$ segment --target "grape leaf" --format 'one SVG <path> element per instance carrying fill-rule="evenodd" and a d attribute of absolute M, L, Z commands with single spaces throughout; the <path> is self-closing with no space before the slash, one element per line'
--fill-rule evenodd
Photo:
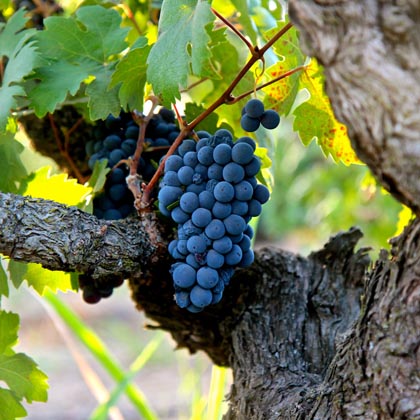
<path fill-rule="evenodd" d="M 126 54 L 117 65 L 115 73 L 112 75 L 110 88 L 118 87 L 120 103 L 125 110 L 132 110 L 136 109 L 140 111 L 143 109 L 143 98 L 144 87 L 146 83 L 146 71 L 147 67 L 146 63 L 148 55 L 150 51 L 150 47 L 147 43 L 147 38 L 140 38 L 144 43 L 139 43 Z"/>
<path fill-rule="evenodd" d="M 8 386 L 9 389 L 0 388 L 0 420 L 12 420 L 26 415 L 26 411 L 20 403 L 23 398 L 30 403 L 33 401 L 46 401 L 48 385 L 47 382 L 47 376 L 39 369 L 34 361 L 23 353 L 15 353 L 12 348 L 17 343 L 19 323 L 19 316 L 13 313 L 0 310 L 0 381 Z"/>
<path fill-rule="evenodd" d="M 70 273 L 59 271 L 53 271 L 43 268 L 40 264 L 30 263 L 27 266 L 27 271 L 25 275 L 28 285 L 33 287 L 42 296 L 48 287 L 52 292 L 57 292 L 57 290 L 66 291 L 77 289 L 77 284 L 73 280 Z"/>
<path fill-rule="evenodd" d="M 14 260 L 9 260 L 8 266 L 7 271 L 8 269 L 10 279 L 17 290 L 19 288 L 22 283 L 25 279 L 25 275 L 27 271 L 27 264 Z"/>
<path fill-rule="evenodd" d="M 209 3 L 204 0 L 185 0 L 181 2 L 163 2 L 159 23 L 159 30 L 160 34 L 157 41 L 152 48 L 148 57 L 147 79 L 152 85 L 155 94 L 160 95 L 166 105 L 180 98 L 179 89 L 187 87 L 187 77 L 190 73 L 200 77 L 213 77 L 215 73 L 211 64 L 212 55 L 208 45 L 212 41 L 206 28 L 214 21 L 214 16 L 211 12 Z"/>
<path fill-rule="evenodd" d="M 27 414 L 27 412 L 14 395 L 11 391 L 0 387 L 0 408 L 1 406 L 0 415 L 0 420 L 14 420 L 18 418 L 25 417 Z"/>
<path fill-rule="evenodd" d="M 15 140 L 13 134 L 9 132 L 1 134 L 0 132 L 0 161 L 4 163 L 0 167 L 0 191 L 7 192 L 17 193 L 18 189 L 17 182 L 23 180 L 27 175 L 26 170 L 21 160 L 20 155 L 24 149 L 21 143 Z"/>
<path fill-rule="evenodd" d="M 292 27 L 273 45 L 273 49 L 278 61 L 266 70 L 266 76 L 264 81 L 269 81 L 274 79 L 299 66 L 303 65 L 306 58 L 302 53 L 299 46 L 298 33 L 296 29 Z M 281 115 L 288 115 L 294 103 L 297 94 L 299 90 L 299 85 L 300 73 L 295 73 L 272 84 L 263 89 L 267 96 L 265 103 L 267 107 L 277 110 Z M 279 22 L 276 28 L 268 31 L 264 34 L 267 40 L 271 38 L 286 25 L 287 22 Z"/>
<path fill-rule="evenodd" d="M 7 297 L 9 296 L 9 292 L 8 281 L 7 275 L 2 265 L 2 261 L 3 259 L 0 254 L 0 298 L 2 295 Z"/>
<path fill-rule="evenodd" d="M 28 30 L 22 30 L 27 20 L 24 16 L 24 12 L 22 9 L 11 17 L 0 34 L 0 59 L 2 55 L 8 58 L 3 75 L 0 88 L 0 131 L 5 131 L 8 118 L 10 114 L 10 110 L 17 106 L 17 96 L 26 96 L 26 92 L 21 85 L 25 77 L 32 73 L 37 64 L 37 54 L 34 41 L 27 41 L 34 31 Z"/>
<path fill-rule="evenodd" d="M 19 316 L 11 312 L 0 310 L 0 354 L 9 354 L 11 349 L 17 342 L 18 338 L 19 320 Z"/>
<path fill-rule="evenodd" d="M 92 188 L 77 183 L 77 180 L 73 179 L 68 179 L 67 174 L 61 174 L 50 176 L 51 166 L 45 166 L 36 171 L 30 178 L 27 184 L 26 189 L 23 194 L 37 198 L 41 198 L 53 200 L 63 204 L 72 205 L 77 205 L 85 200 L 88 194 L 92 192 Z"/>
<path fill-rule="evenodd" d="M 35 362 L 29 357 L 21 352 L 13 355 L 0 355 L 0 380 L 6 383 L 18 399 L 25 398 L 30 403 L 33 401 L 47 401 L 47 391 L 48 386 L 46 382 L 47 378 L 45 374 L 39 370 Z"/>
<path fill-rule="evenodd" d="M 323 90 L 324 78 L 321 69 L 315 59 L 311 59 L 310 63 L 300 78 L 300 88 L 305 89 L 309 92 L 310 98 L 299 106 L 293 111 L 295 118 L 293 127 L 298 133 L 303 143 L 307 145 L 315 138 L 326 156 L 331 155 L 336 162 L 341 161 L 347 165 L 361 163 L 352 148 L 347 134 L 347 130 L 345 125 L 337 121 L 333 113 L 329 99 Z"/>
<path fill-rule="evenodd" d="M 65 99 L 68 94 L 75 95 L 83 81 L 87 81 L 86 95 L 90 98 L 88 103 L 91 119 L 105 118 L 110 113 L 117 115 L 120 110 L 118 98 L 118 93 L 116 89 L 108 90 L 108 86 L 117 61 L 118 56 L 127 46 L 125 39 L 130 28 L 120 28 L 121 16 L 114 10 L 95 5 L 82 7 L 77 10 L 75 17 L 52 16 L 44 20 L 45 30 L 38 32 L 36 36 L 38 49 L 47 63 L 38 69 L 35 75 L 39 82 L 31 91 L 29 95 L 37 115 L 41 117 L 48 112 L 53 112 L 57 105 Z"/>

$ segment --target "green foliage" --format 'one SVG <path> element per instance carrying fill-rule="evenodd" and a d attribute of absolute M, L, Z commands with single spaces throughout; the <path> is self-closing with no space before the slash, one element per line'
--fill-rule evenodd
<path fill-rule="evenodd" d="M 33 32 L 32 30 L 23 30 L 27 20 L 24 16 L 24 11 L 20 10 L 10 18 L 0 33 L 0 60 L 7 58 L 7 62 L 1 82 L 0 91 L 0 132 L 6 130 L 7 120 L 11 109 L 16 108 L 18 96 L 26 96 L 26 92 L 20 84 L 33 70 L 36 65 L 37 57 L 35 47 L 33 41 L 28 41 Z"/>
<path fill-rule="evenodd" d="M 26 411 L 21 403 L 24 398 L 29 403 L 35 401 L 47 401 L 47 376 L 39 370 L 35 362 L 25 354 L 21 353 L 15 353 L 13 347 L 17 343 L 19 323 L 19 316 L 13 313 L 0 310 L 0 382 L 3 382 L 8 388 L 0 387 L 0 419 L 9 420 L 13 420 L 18 417 L 22 417 L 26 416 Z"/>
<path fill-rule="evenodd" d="M 215 72 L 211 64 L 211 52 L 208 46 L 211 39 L 207 30 L 208 25 L 215 19 L 206 0 L 189 0 L 181 2 L 164 2 L 161 13 L 159 25 L 160 36 L 152 48 L 148 58 L 147 78 L 152 85 L 156 94 L 160 95 L 165 104 L 171 103 L 180 98 L 179 90 L 186 87 L 189 73 L 201 77 L 215 77 Z"/>
<path fill-rule="evenodd" d="M 147 43 L 147 39 L 141 36 L 138 41 L 131 49 L 121 60 L 116 67 L 116 70 L 112 77 L 110 88 L 119 87 L 119 97 L 121 105 L 124 109 L 136 109 L 140 111 L 143 109 L 143 93 L 146 82 L 146 60 L 150 51 L 150 47 Z"/>
<path fill-rule="evenodd" d="M 35 76 L 40 82 L 31 91 L 29 95 L 36 114 L 42 116 L 55 110 L 58 104 L 64 101 L 68 94 L 76 95 L 82 83 L 86 81 L 86 93 L 91 120 L 95 120 L 100 118 L 104 119 L 110 113 L 118 115 L 120 108 L 117 88 L 108 89 L 117 60 L 117 55 L 127 47 L 125 40 L 129 28 L 120 28 L 121 17 L 115 10 L 104 8 L 100 6 L 85 6 L 77 10 L 75 17 L 63 17 L 53 16 L 45 20 L 45 31 L 39 31 L 35 37 L 38 49 L 45 64 L 37 69 Z"/>

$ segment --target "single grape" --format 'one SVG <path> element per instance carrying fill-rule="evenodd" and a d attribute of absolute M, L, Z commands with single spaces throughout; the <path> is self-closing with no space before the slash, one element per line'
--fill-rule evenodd
<path fill-rule="evenodd" d="M 235 244 L 234 244 L 231 251 L 227 254 L 225 256 L 225 260 L 226 264 L 233 266 L 239 264 L 242 259 L 243 253 L 239 245 Z"/>
<path fill-rule="evenodd" d="M 208 305 L 211 304 L 213 296 L 211 291 L 207 289 L 205 289 L 197 285 L 192 288 L 192 289 L 190 293 L 190 297 L 192 304 L 199 308 L 203 308 Z"/>
<path fill-rule="evenodd" d="M 235 144 L 232 149 L 232 161 L 240 164 L 243 165 L 250 163 L 253 157 L 254 151 L 252 147 L 248 144 L 244 142 L 240 142 Z"/>
<path fill-rule="evenodd" d="M 237 163 L 233 162 L 229 162 L 223 169 L 223 179 L 226 181 L 234 183 L 238 183 L 243 180 L 245 175 L 245 171 L 243 167 Z"/>
<path fill-rule="evenodd" d="M 172 155 L 168 157 L 165 162 L 165 171 L 175 171 L 177 172 L 183 165 L 183 158 L 177 155 Z"/>
<path fill-rule="evenodd" d="M 225 262 L 224 257 L 221 253 L 219 253 L 213 249 L 212 249 L 208 251 L 207 256 L 207 265 L 212 268 L 215 269 L 221 268 Z M 204 286 L 200 282 L 198 283 L 204 287 Z"/>
<path fill-rule="evenodd" d="M 223 143 L 218 145 L 214 148 L 213 154 L 213 158 L 215 162 L 221 165 L 224 165 L 231 161 L 232 155 L 232 148 L 227 144 Z"/>
<path fill-rule="evenodd" d="M 235 195 L 235 190 L 231 183 L 224 181 L 218 183 L 215 187 L 213 192 L 215 197 L 219 202 L 226 203 L 230 202 L 234 197 Z"/>
<path fill-rule="evenodd" d="M 202 191 L 199 195 L 199 203 L 200 207 L 205 208 L 211 210 L 215 202 L 214 194 L 206 190 L 204 191 Z"/>
<path fill-rule="evenodd" d="M 272 129 L 276 128 L 279 124 L 280 122 L 280 118 L 279 114 L 275 111 L 270 109 L 271 110 L 266 110 L 263 114 L 261 118 L 261 124 L 267 129 Z"/>
<path fill-rule="evenodd" d="M 111 151 L 120 147 L 121 143 L 121 138 L 117 135 L 110 135 L 106 137 L 103 142 L 104 147 Z"/>
<path fill-rule="evenodd" d="M 252 132 L 256 131 L 259 127 L 260 123 L 259 119 L 253 118 L 248 115 L 249 114 L 244 114 L 241 118 L 240 124 L 241 124 L 242 129 L 248 132 Z"/>
<path fill-rule="evenodd" d="M 213 241 L 213 249 L 219 253 L 221 254 L 225 254 L 229 252 L 232 248 L 233 245 L 231 240 L 229 236 L 225 236 L 221 238 Z"/>
<path fill-rule="evenodd" d="M 269 191 L 267 187 L 261 184 L 258 184 L 255 189 L 253 194 L 253 198 L 254 198 L 262 204 L 266 203 L 269 199 L 270 195 Z"/>
<path fill-rule="evenodd" d="M 184 263 L 181 263 L 177 265 L 172 274 L 174 283 L 178 286 L 183 288 L 187 288 L 193 286 L 196 281 L 196 270 L 189 265 Z"/>
<path fill-rule="evenodd" d="M 225 234 L 226 230 L 224 223 L 220 220 L 216 219 L 213 219 L 207 227 L 206 226 L 205 232 L 208 238 L 215 240 L 218 239 L 222 238 Z"/>
<path fill-rule="evenodd" d="M 238 235 L 242 234 L 246 227 L 246 223 L 242 217 L 234 214 L 231 214 L 231 215 L 224 219 L 223 223 L 227 232 L 232 235 Z"/>
<path fill-rule="evenodd" d="M 203 208 L 198 208 L 192 213 L 191 218 L 192 222 L 198 227 L 205 227 L 211 222 L 212 216 L 211 212 L 207 209 Z"/>
<path fill-rule="evenodd" d="M 213 155 L 213 148 L 209 146 L 205 146 L 201 148 L 200 148 L 197 153 L 198 161 L 202 164 L 208 166 L 209 166 L 214 162 Z"/>
<path fill-rule="evenodd" d="M 206 267 L 201 267 L 197 272 L 197 277 L 196 275 L 198 285 L 204 288 L 205 289 L 210 289 L 214 287 L 219 281 L 219 276 L 218 272 L 214 268 Z M 220 257 L 224 260 L 223 256 Z"/>
<path fill-rule="evenodd" d="M 223 203 L 218 201 L 216 201 L 212 209 L 212 213 L 215 218 L 218 219 L 223 219 L 229 216 L 232 212 L 232 208 L 231 204 L 227 203 Z"/>
<path fill-rule="evenodd" d="M 180 206 L 183 211 L 187 213 L 191 213 L 198 208 L 199 204 L 198 195 L 193 192 L 186 192 L 181 196 L 180 201 Z"/>
<path fill-rule="evenodd" d="M 190 253 L 204 253 L 207 247 L 205 239 L 201 236 L 197 235 L 190 237 L 187 242 L 187 248 Z"/>
<path fill-rule="evenodd" d="M 240 182 L 234 186 L 235 196 L 236 200 L 247 201 L 253 198 L 254 190 L 252 186 L 249 182 L 244 180 Z"/>
<path fill-rule="evenodd" d="M 252 118 L 259 118 L 263 115 L 264 111 L 264 104 L 258 99 L 250 99 L 246 104 L 244 108 L 247 115 L 251 117 Z"/>
<path fill-rule="evenodd" d="M 186 185 L 186 186 L 192 184 L 193 180 L 194 173 L 194 169 L 192 167 L 188 166 L 182 166 L 178 171 L 178 178 L 181 184 Z"/>

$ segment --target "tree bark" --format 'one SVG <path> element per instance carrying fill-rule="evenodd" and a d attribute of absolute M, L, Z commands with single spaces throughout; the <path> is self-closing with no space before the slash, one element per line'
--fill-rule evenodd
<path fill-rule="evenodd" d="M 415 0 L 398 1 L 386 0 L 359 0 L 353 1 L 331 0 L 290 0 L 289 5 L 290 18 L 299 30 L 303 48 L 309 56 L 316 57 L 325 68 L 326 90 L 338 119 L 346 124 L 352 144 L 359 158 L 367 164 L 380 183 L 401 202 L 412 208 L 416 214 L 420 215 L 420 184 L 417 179 L 420 169 L 420 146 L 419 142 L 420 124 L 420 3 Z"/>

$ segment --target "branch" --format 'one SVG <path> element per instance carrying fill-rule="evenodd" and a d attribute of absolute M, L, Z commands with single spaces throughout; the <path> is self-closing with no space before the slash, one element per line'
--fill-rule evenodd
<path fill-rule="evenodd" d="M 152 213 L 145 215 L 143 219 L 131 218 L 121 221 L 109 222 L 101 220 L 74 207 L 68 207 L 52 201 L 19 196 L 17 195 L 0 193 L 0 222 L 2 226 L 0 233 L 0 253 L 18 261 L 39 263 L 45 268 L 70 272 L 88 273 L 94 278 L 110 275 L 118 272 L 127 277 L 140 272 L 142 267 L 152 262 L 166 242 L 161 239 L 160 232 Z"/>

